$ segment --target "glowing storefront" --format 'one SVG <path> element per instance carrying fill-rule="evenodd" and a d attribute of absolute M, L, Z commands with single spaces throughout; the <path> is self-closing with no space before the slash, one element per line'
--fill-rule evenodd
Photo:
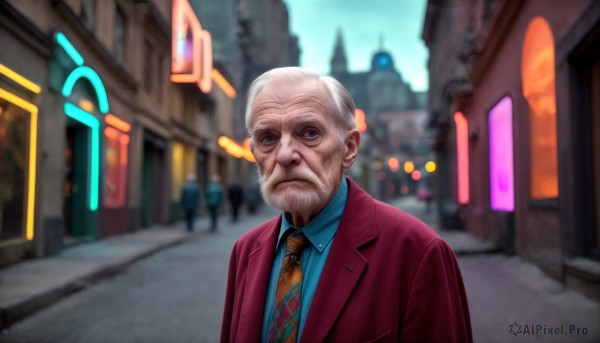
<path fill-rule="evenodd" d="M 36 194 L 38 107 L 23 96 L 32 97 L 42 92 L 40 87 L 6 66 L 0 63 L 0 192 L 0 242 L 11 240 L 33 240 L 35 231 L 35 198 Z M 14 92 L 12 88 L 20 94 Z"/>

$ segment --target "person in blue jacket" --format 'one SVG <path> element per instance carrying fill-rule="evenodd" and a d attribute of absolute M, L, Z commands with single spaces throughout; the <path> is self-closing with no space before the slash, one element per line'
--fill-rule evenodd
<path fill-rule="evenodd" d="M 211 176 L 211 182 L 207 186 L 205 190 L 205 200 L 210 214 L 211 220 L 211 231 L 215 232 L 217 229 L 217 225 L 219 210 L 223 202 L 223 188 L 219 181 L 221 180 L 220 176 L 215 174 Z"/>
<path fill-rule="evenodd" d="M 186 183 L 182 189 L 181 200 L 181 206 L 185 216 L 187 231 L 189 232 L 193 231 L 194 217 L 195 219 L 196 212 L 199 206 L 200 199 L 199 198 L 199 188 L 194 174 L 188 174 L 186 177 Z"/>

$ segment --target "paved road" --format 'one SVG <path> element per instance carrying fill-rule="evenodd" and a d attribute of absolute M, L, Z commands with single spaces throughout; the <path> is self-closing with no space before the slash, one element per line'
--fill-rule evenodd
<path fill-rule="evenodd" d="M 245 231 L 275 214 L 274 210 L 270 209 L 255 217 L 244 217 L 242 221 L 233 225 L 226 221 L 217 234 L 203 234 L 188 242 L 163 251 L 132 266 L 123 273 L 74 295 L 9 328 L 0 338 L 0 342 L 83 342 L 87 343 L 130 342 L 217 342 L 219 336 L 229 253 L 235 239 Z M 469 299 L 475 342 L 600 342 L 600 305 L 574 292 L 565 290 L 563 285 L 545 276 L 540 270 L 518 258 L 497 254 L 478 254 L 458 257 Z M 524 335 L 525 325 L 550 328 L 564 326 L 567 331 L 571 325 L 587 330 L 587 335 Z M 418 216 L 430 225 L 435 226 L 435 216 L 425 212 L 422 204 L 409 198 L 391 203 Z M 509 326 L 514 323 L 521 325 L 521 334 L 514 336 L 509 333 Z"/>
<path fill-rule="evenodd" d="M 71 342 L 100 343 L 125 342 L 217 342 L 219 338 L 229 255 L 235 239 L 244 232 L 276 214 L 274 209 L 263 207 L 259 215 L 253 217 L 245 216 L 239 222 L 232 225 L 228 219 L 222 220 L 219 231 L 215 234 L 205 233 L 185 243 L 163 251 L 133 265 L 122 274 L 93 286 L 62 301 L 9 328 L 0 337 L 0 342 L 25 342 L 56 343 Z M 173 229 L 182 230 L 180 225 Z"/>
<path fill-rule="evenodd" d="M 497 343 L 508 342 L 520 343 L 531 342 L 600 342 L 600 304 L 589 299 L 576 292 L 566 289 L 564 284 L 548 277 L 537 267 L 517 257 L 498 253 L 486 254 L 469 254 L 458 256 L 458 262 L 461 269 L 469 303 L 474 338 L 475 342 Z M 474 251 L 489 251 L 485 245 L 474 241 L 473 237 L 457 232 L 437 230 L 437 221 L 434 212 L 426 213 L 424 204 L 419 202 L 414 198 L 395 199 L 391 204 L 416 216 L 438 231 L 442 237 L 448 241 L 455 251 L 467 250 Z M 515 323 L 513 331 L 516 335 L 511 334 L 509 327 Z M 559 334 L 552 330 L 559 328 Z"/>

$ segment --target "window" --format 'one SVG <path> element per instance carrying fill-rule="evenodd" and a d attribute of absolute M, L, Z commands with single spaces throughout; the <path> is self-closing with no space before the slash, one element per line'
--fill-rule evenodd
<path fill-rule="evenodd" d="M 490 205 L 493 210 L 510 212 L 514 211 L 514 175 L 513 152 L 512 110 L 512 101 L 510 97 L 506 96 L 499 101 L 489 112 L 488 121 L 489 119 L 490 177 Z"/>
<path fill-rule="evenodd" d="M 558 198 L 557 128 L 556 123 L 556 96 L 554 39 L 548 23 L 542 17 L 536 17 L 530 23 L 524 40 L 521 65 L 523 94 L 529 105 L 531 166 L 530 167 L 530 177 L 531 183 L 530 194 L 532 199 Z"/>
<path fill-rule="evenodd" d="M 124 206 L 126 202 L 126 186 L 128 158 L 128 150 L 129 136 L 111 127 L 106 127 L 104 132 L 106 139 L 105 159 L 106 167 L 106 176 L 104 200 L 104 205 L 111 208 Z"/>
<path fill-rule="evenodd" d="M 456 127 L 456 136 L 457 172 L 458 178 L 457 182 L 458 190 L 458 195 L 457 199 L 459 204 L 469 204 L 469 160 L 468 123 L 464 115 L 460 112 L 456 112 L 454 115 L 454 120 Z"/>
<path fill-rule="evenodd" d="M 156 71 L 154 63 L 154 50 L 152 45 L 150 41 L 146 39 L 144 43 L 144 49 L 145 53 L 144 58 L 144 73 L 143 77 L 144 81 L 144 87 L 148 95 L 153 95 L 153 76 Z"/>
<path fill-rule="evenodd" d="M 25 208 L 28 152 L 29 128 L 29 113 L 23 109 L 0 97 L 0 240 L 24 237 L 25 219 Z"/>
<path fill-rule="evenodd" d="M 114 50 L 115 56 L 118 62 L 121 63 L 124 61 L 125 53 L 126 36 L 127 24 L 126 17 L 122 10 L 117 7 L 115 19 L 114 42 Z"/>

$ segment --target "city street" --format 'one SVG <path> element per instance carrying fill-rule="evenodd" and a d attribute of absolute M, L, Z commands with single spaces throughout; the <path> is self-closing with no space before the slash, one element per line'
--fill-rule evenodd
<path fill-rule="evenodd" d="M 222 217 L 219 232 L 211 235 L 205 228 L 206 219 L 199 221 L 196 228 L 199 232 L 187 242 L 162 251 L 133 265 L 122 273 L 77 293 L 9 328 L 0 337 L 0 342 L 217 342 L 219 336 L 229 254 L 232 244 L 239 235 L 276 213 L 273 209 L 264 207 L 257 216 L 244 215 L 238 223 L 232 224 L 228 218 Z M 502 254 L 478 253 L 463 254 L 465 249 L 477 250 L 481 243 L 462 233 L 441 232 L 451 245 L 460 245 L 459 261 L 468 293 L 475 342 L 597 342 L 600 337 L 597 324 L 600 320 L 600 305 L 572 291 L 566 291 L 561 284 L 547 277 L 537 268 L 515 257 L 508 257 Z M 434 227 L 435 219 L 434 214 L 427 214 L 423 205 L 413 198 L 403 198 L 390 203 L 416 215 Z M 521 325 L 521 331 L 527 325 L 540 326 L 540 334 L 512 336 L 508 327 L 514 323 Z M 544 327 L 551 328 L 562 326 L 565 333 L 574 327 L 580 329 L 580 335 L 558 335 L 543 334 Z M 178 224 L 171 230 L 182 230 L 182 225 Z"/>

